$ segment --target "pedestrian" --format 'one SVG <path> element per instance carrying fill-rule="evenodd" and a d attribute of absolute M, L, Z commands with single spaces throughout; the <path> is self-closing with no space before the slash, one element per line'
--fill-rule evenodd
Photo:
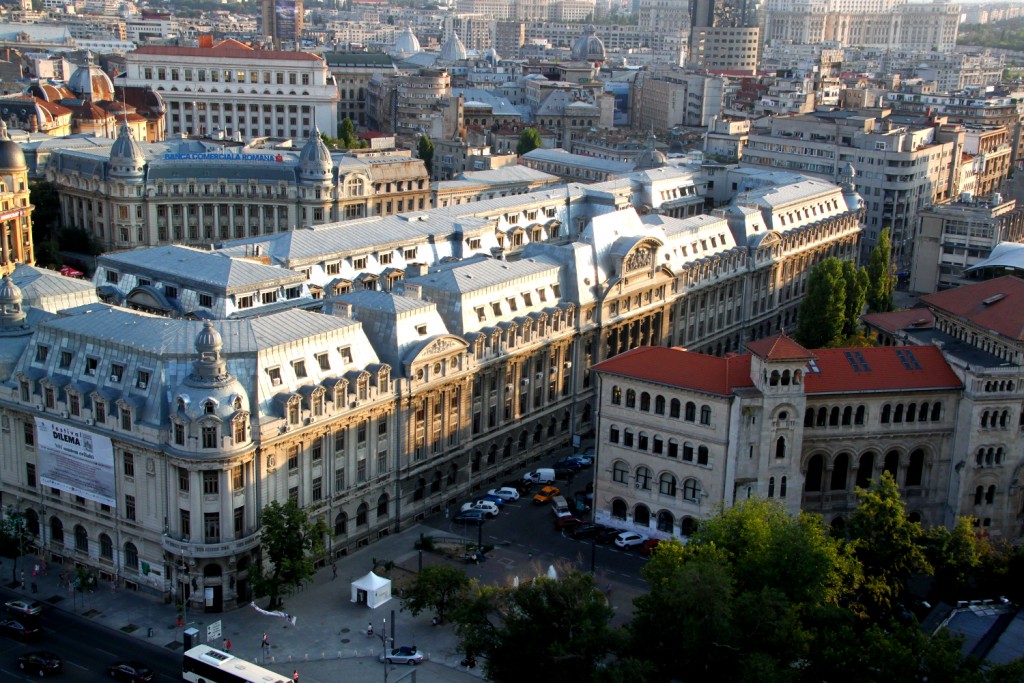
<path fill-rule="evenodd" d="M 336 579 L 338 575 L 338 571 L 336 562 L 332 564 L 332 581 Z"/>
<path fill-rule="evenodd" d="M 268 635 L 264 632 L 262 640 L 262 648 L 267 649 L 270 647 Z"/>
<path fill-rule="evenodd" d="M 44 576 L 48 575 L 48 566 L 46 561 L 44 559 L 41 564 L 42 573 Z"/>
<path fill-rule="evenodd" d="M 296 669 L 293 672 L 292 679 L 294 683 L 298 683 L 299 679 L 299 674 Z"/>
<path fill-rule="evenodd" d="M 40 564 L 36 563 L 33 568 L 33 572 L 32 574 L 34 577 L 39 576 L 40 570 Z"/>

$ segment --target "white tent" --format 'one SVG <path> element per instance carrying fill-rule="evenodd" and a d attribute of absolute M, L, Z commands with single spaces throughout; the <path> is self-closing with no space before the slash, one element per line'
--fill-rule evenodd
<path fill-rule="evenodd" d="M 373 571 L 351 583 L 351 601 L 355 603 L 362 603 L 371 608 L 376 608 L 391 599 L 391 580 L 376 575 Z"/>

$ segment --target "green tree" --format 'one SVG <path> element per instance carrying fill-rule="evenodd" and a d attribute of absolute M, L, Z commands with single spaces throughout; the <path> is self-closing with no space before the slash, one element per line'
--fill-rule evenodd
<path fill-rule="evenodd" d="M 561 680 L 592 681 L 598 667 L 612 651 L 618 639 L 609 624 L 613 611 L 589 574 L 570 572 L 558 581 L 543 577 L 514 588 L 474 585 L 469 601 L 456 614 L 461 650 L 485 656 L 485 675 L 496 683 L 509 683 L 556 676 Z"/>
<path fill-rule="evenodd" d="M 845 528 L 857 558 L 863 566 L 864 576 L 860 600 L 869 615 L 876 617 L 892 617 L 898 600 L 904 595 L 907 580 L 914 573 L 932 573 L 932 568 L 925 553 L 923 531 L 919 523 L 910 521 L 892 474 L 885 470 L 880 480 L 867 489 L 858 489 L 859 503 Z"/>
<path fill-rule="evenodd" d="M 406 590 L 402 609 L 410 611 L 414 616 L 427 609 L 435 609 L 439 623 L 444 623 L 450 607 L 457 604 L 469 586 L 469 579 L 462 570 L 445 565 L 426 566 L 419 572 L 413 584 Z"/>
<path fill-rule="evenodd" d="M 26 517 L 20 512 L 9 509 L 0 521 L 0 556 L 12 559 L 12 582 L 16 581 L 17 560 L 24 552 L 31 542 L 31 536 L 28 531 Z"/>
<path fill-rule="evenodd" d="M 808 348 L 824 348 L 841 339 L 845 324 L 847 297 L 842 262 L 835 258 L 827 258 L 812 269 L 808 279 L 807 292 L 799 310 L 798 324 L 795 337 L 801 344 Z"/>
<path fill-rule="evenodd" d="M 418 157 L 424 162 L 428 174 L 432 174 L 432 161 L 434 153 L 434 145 L 430 138 L 425 133 L 419 138 L 417 150 Z"/>
<path fill-rule="evenodd" d="M 869 279 L 866 269 L 862 267 L 857 267 L 852 261 L 843 261 L 842 265 L 845 284 L 845 310 L 843 336 L 847 338 L 855 337 L 860 332 L 860 317 L 864 311 L 869 283 Z"/>
<path fill-rule="evenodd" d="M 315 560 L 324 555 L 322 539 L 329 530 L 322 520 L 311 521 L 305 510 L 301 509 L 294 500 L 290 499 L 283 504 L 273 500 L 261 513 L 261 546 L 269 569 L 261 562 L 254 565 L 253 587 L 258 595 L 267 595 L 270 599 L 269 608 L 274 609 L 279 606 L 282 596 L 300 585 L 313 575 Z"/>
<path fill-rule="evenodd" d="M 892 271 L 891 262 L 891 241 L 889 228 L 884 228 L 881 232 L 875 247 L 871 252 L 867 269 L 869 284 L 867 295 L 867 304 L 870 312 L 887 312 L 895 310 L 894 295 L 896 278 Z"/>
<path fill-rule="evenodd" d="M 359 147 L 359 141 L 355 134 L 355 128 L 354 124 L 350 118 L 346 116 L 339 125 L 338 130 L 338 137 L 340 145 L 347 149 L 350 149 Z"/>
<path fill-rule="evenodd" d="M 537 129 L 530 127 L 523 130 L 520 136 L 516 149 L 517 155 L 522 156 L 535 149 L 541 147 L 542 141 L 539 133 Z"/>

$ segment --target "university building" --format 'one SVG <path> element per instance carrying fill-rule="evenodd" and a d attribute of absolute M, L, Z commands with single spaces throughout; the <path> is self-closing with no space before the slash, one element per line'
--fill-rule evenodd
<path fill-rule="evenodd" d="M 231 262 L 184 278 L 174 252 L 153 259 L 140 250 L 105 259 L 95 281 L 127 306 L 162 299 L 183 302 L 177 313 L 86 302 L 54 313 L 34 306 L 22 268 L 0 283 L 0 482 L 0 502 L 26 514 L 34 545 L 52 562 L 93 567 L 107 579 L 215 612 L 251 600 L 250 571 L 259 558 L 259 511 L 271 501 L 294 500 L 331 528 L 324 545 L 331 557 L 347 553 L 509 478 L 559 444 L 595 430 L 596 364 L 641 345 L 680 346 L 722 355 L 792 323 L 812 266 L 829 255 L 852 260 L 858 251 L 862 209 L 847 176 L 842 188 L 824 181 L 781 175 L 722 212 L 678 218 L 658 212 L 692 178 L 667 166 L 613 181 L 534 192 L 391 216 L 376 216 L 231 241 L 205 257 Z M 82 457 L 86 441 L 101 471 L 85 482 L 56 467 L 57 457 Z M 249 297 L 269 306 L 263 315 L 243 315 Z M 323 293 L 317 302 L 304 293 L 315 286 Z M 269 277 L 268 265 L 281 268 L 279 282 Z"/>

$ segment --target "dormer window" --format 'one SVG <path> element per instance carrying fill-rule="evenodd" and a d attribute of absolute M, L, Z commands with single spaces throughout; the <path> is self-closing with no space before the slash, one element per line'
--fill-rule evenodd
<path fill-rule="evenodd" d="M 35 361 L 38 363 L 45 363 L 48 357 L 49 347 L 41 344 L 36 347 Z"/>
<path fill-rule="evenodd" d="M 121 383 L 125 369 L 123 365 L 114 363 L 111 367 L 111 372 L 110 381 L 116 383 Z"/>
<path fill-rule="evenodd" d="M 340 347 L 339 352 L 341 356 L 344 363 L 349 364 L 353 363 L 353 357 L 351 347 L 347 346 L 345 347 Z"/>
<path fill-rule="evenodd" d="M 416 331 L 419 336 L 427 336 L 427 325 L 422 324 L 416 326 Z"/>
<path fill-rule="evenodd" d="M 234 421 L 233 427 L 234 433 L 233 431 L 234 441 L 238 443 L 246 441 L 246 421 L 242 416 Z"/>
<path fill-rule="evenodd" d="M 291 401 L 288 406 L 288 423 L 294 425 L 299 424 L 299 408 L 298 401 Z"/>
<path fill-rule="evenodd" d="M 87 357 L 85 371 L 85 375 L 90 376 L 95 376 L 97 371 L 98 365 L 98 359 L 94 357 Z"/>
<path fill-rule="evenodd" d="M 274 367 L 267 370 L 270 379 L 273 386 L 279 386 L 282 382 L 280 368 Z"/>
<path fill-rule="evenodd" d="M 242 409 L 242 403 L 241 398 L 236 396 L 233 401 L 232 405 L 233 409 L 237 411 Z"/>
<path fill-rule="evenodd" d="M 302 379 L 307 377 L 307 373 L 305 364 L 305 360 L 301 360 L 293 362 L 293 368 L 296 378 Z"/>
<path fill-rule="evenodd" d="M 208 400 L 203 403 L 203 410 L 205 414 L 211 415 L 215 413 L 215 409 L 216 407 L 215 402 L 211 400 Z"/>

